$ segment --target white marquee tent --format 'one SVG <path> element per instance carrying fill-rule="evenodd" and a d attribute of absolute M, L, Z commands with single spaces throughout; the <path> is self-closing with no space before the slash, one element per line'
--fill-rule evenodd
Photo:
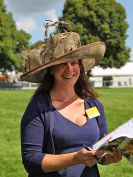
<path fill-rule="evenodd" d="M 92 77 L 90 79 L 94 84 L 94 86 L 99 87 L 105 86 L 120 87 L 120 86 L 125 87 L 133 87 L 133 48 L 131 51 L 130 58 L 129 62 L 124 65 L 124 66 L 119 69 L 115 68 L 108 68 L 104 69 L 98 66 L 92 69 Z"/>

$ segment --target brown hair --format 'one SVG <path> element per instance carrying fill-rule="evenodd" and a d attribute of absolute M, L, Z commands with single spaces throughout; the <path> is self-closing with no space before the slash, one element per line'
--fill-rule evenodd
<path fill-rule="evenodd" d="M 98 97 L 98 95 L 92 86 L 90 82 L 85 73 L 82 62 L 83 61 L 79 60 L 80 71 L 80 75 L 74 87 L 76 93 L 79 97 L 85 99 L 83 98 L 88 98 L 93 99 L 94 97 L 94 99 Z M 37 94 L 46 92 L 51 90 L 54 84 L 54 76 L 51 74 L 49 68 L 48 70 L 39 86 L 35 92 L 34 95 L 38 95 Z"/>

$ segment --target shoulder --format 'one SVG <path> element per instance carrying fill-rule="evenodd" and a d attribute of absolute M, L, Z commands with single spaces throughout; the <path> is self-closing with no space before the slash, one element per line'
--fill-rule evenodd
<path fill-rule="evenodd" d="M 26 107 L 31 110 L 31 109 L 35 109 L 41 111 L 41 112 L 45 109 L 46 110 L 51 108 L 50 98 L 49 97 L 49 93 L 47 92 L 45 93 L 40 93 L 36 95 L 33 95 L 30 101 L 29 102 L 28 106 Z"/>
<path fill-rule="evenodd" d="M 98 108 L 99 107 L 101 109 L 105 108 L 104 107 L 103 105 L 99 100 L 95 99 L 94 99 L 94 101 Z"/>
<path fill-rule="evenodd" d="M 47 96 L 48 98 L 47 94 L 36 94 L 38 95 L 33 95 L 26 108 L 22 117 L 22 121 L 21 121 L 22 123 L 20 124 L 25 125 L 32 121 L 39 120 L 43 120 L 43 123 L 45 118 L 45 113 L 48 108 L 49 108 L 48 104 L 48 100 Z"/>
<path fill-rule="evenodd" d="M 97 99 L 86 99 L 84 100 L 92 105 L 90 106 L 95 106 L 99 108 L 99 109 L 103 109 L 103 104 Z"/>

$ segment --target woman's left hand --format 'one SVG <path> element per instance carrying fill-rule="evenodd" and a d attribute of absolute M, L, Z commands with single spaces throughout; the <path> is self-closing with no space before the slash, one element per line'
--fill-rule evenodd
<path fill-rule="evenodd" d="M 108 152 L 105 152 L 104 160 L 102 164 L 107 164 L 116 163 L 121 160 L 122 160 L 122 152 L 120 148 L 113 148 L 113 152 L 112 153 Z"/>

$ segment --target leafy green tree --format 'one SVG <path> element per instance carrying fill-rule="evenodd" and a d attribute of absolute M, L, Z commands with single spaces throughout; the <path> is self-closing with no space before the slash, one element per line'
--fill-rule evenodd
<path fill-rule="evenodd" d="M 22 30 L 17 30 L 15 23 L 12 17 L 12 14 L 7 12 L 3 0 L 0 0 L 0 69 L 2 69 L 2 68 L 11 70 L 13 65 L 15 68 L 19 68 L 19 64 L 21 59 L 20 53 L 22 49 L 28 46 L 28 42 L 31 36 Z"/>
<path fill-rule="evenodd" d="M 118 3 L 114 0 L 66 0 L 65 7 L 64 5 L 63 15 L 60 19 L 60 20 L 64 20 L 70 22 L 71 22 L 72 27 L 73 31 L 74 31 L 78 32 L 81 36 L 81 40 L 82 44 L 86 44 L 92 42 L 94 42 L 100 40 L 105 42 L 107 47 L 106 53 L 104 58 L 101 62 L 101 67 L 105 68 L 110 67 L 114 67 L 119 68 L 125 64 L 128 60 L 129 58 L 129 54 L 130 48 L 126 47 L 125 43 L 127 36 L 126 32 L 128 27 L 128 25 L 126 21 L 126 16 L 125 9 Z"/>

